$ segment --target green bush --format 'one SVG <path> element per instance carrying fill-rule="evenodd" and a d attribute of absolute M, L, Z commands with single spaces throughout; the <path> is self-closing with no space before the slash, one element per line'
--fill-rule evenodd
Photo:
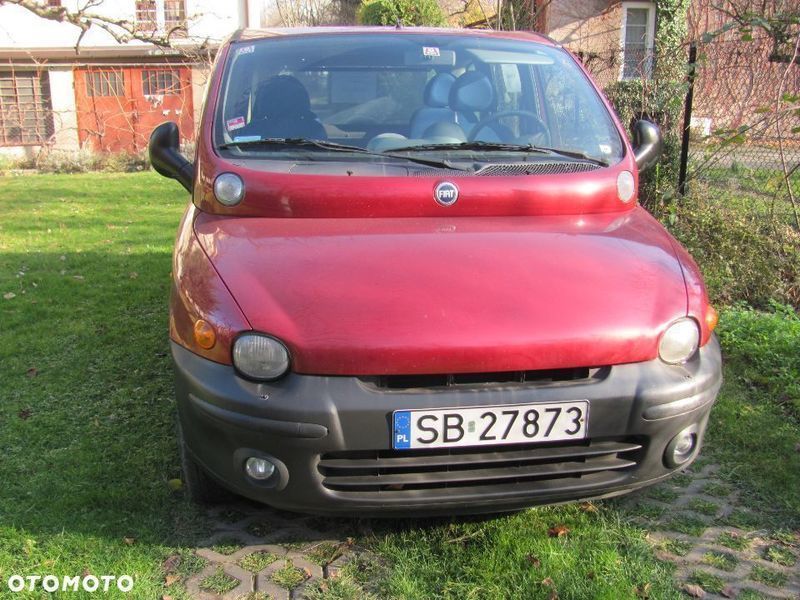
<path fill-rule="evenodd" d="M 44 173 L 58 173 L 63 174 L 91 172 L 95 171 L 118 172 L 135 172 L 149 169 L 149 160 L 145 151 L 135 152 L 103 153 L 96 153 L 89 150 L 70 151 L 52 150 L 40 156 L 32 166 Z"/>
<path fill-rule="evenodd" d="M 771 399 L 779 403 L 796 418 L 800 419 L 800 317 L 793 308 L 773 302 L 768 313 L 755 311 L 744 305 L 738 305 L 722 312 L 720 321 L 719 334 L 728 358 L 738 362 L 742 366 L 734 371 L 749 384 L 762 390 Z"/>
<path fill-rule="evenodd" d="M 768 308 L 774 301 L 800 308 L 800 234 L 787 223 L 771 219 L 755 211 L 749 199 L 742 200 L 734 194 L 722 194 L 717 190 L 712 194 L 696 184 L 690 196 L 670 206 L 669 211 L 663 215 L 666 225 L 693 256 L 701 268 L 712 300 L 715 304 L 726 305 L 744 302 L 757 308 Z"/>
<path fill-rule="evenodd" d="M 446 17 L 436 0 L 364 0 L 357 14 L 359 23 L 367 25 L 394 25 L 399 22 L 403 25 L 410 26 L 444 26 L 446 22 Z"/>
<path fill-rule="evenodd" d="M 655 211 L 663 201 L 673 197 L 677 184 L 681 143 L 680 130 L 680 120 L 682 107 L 687 85 L 681 83 L 659 82 L 646 79 L 633 79 L 616 82 L 606 87 L 605 92 L 620 118 L 624 127 L 629 131 L 636 120 L 645 119 L 658 124 L 664 137 L 664 150 L 661 160 L 653 169 L 642 174 L 640 186 L 640 202 L 651 211 Z"/>

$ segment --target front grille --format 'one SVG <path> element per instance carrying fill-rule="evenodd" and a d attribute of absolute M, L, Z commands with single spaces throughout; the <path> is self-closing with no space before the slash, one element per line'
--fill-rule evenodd
<path fill-rule="evenodd" d="M 435 176 L 448 177 L 501 176 L 541 175 L 579 173 L 592 171 L 601 167 L 597 164 L 586 162 L 560 161 L 536 161 L 532 162 L 501 164 L 491 164 L 474 171 L 467 171 L 455 169 L 424 168 L 410 171 L 412 176 L 427 177 Z"/>
<path fill-rule="evenodd" d="M 494 386 L 514 384 L 533 385 L 544 385 L 567 382 L 574 384 L 602 379 L 608 373 L 608 368 L 592 368 L 585 367 L 557 369 L 501 372 L 408 375 L 399 375 L 379 376 L 370 378 L 362 376 L 361 380 L 381 389 L 396 390 L 404 390 L 422 388 L 431 389 L 464 386 Z"/>
<path fill-rule="evenodd" d="M 585 440 L 581 442 L 516 445 L 405 451 L 385 450 L 337 452 L 321 455 L 318 467 L 324 488 L 341 492 L 396 494 L 423 490 L 478 489 L 487 486 L 499 486 L 511 492 L 515 487 L 528 486 L 535 493 L 563 489 L 576 489 L 610 483 L 625 478 L 626 472 L 636 466 L 643 446 L 634 439 L 620 440 Z"/>

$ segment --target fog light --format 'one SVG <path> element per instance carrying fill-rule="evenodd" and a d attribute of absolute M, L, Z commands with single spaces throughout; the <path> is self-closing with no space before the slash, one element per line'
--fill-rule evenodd
<path fill-rule="evenodd" d="M 667 465 L 671 467 L 676 467 L 687 462 L 692 456 L 697 448 L 698 438 L 696 424 L 686 428 L 680 432 L 671 440 L 666 449 L 664 458 Z"/>
<path fill-rule="evenodd" d="M 249 457 L 245 464 L 245 471 L 248 476 L 256 480 L 263 481 L 269 479 L 275 471 L 275 465 L 268 460 L 256 457 Z"/>

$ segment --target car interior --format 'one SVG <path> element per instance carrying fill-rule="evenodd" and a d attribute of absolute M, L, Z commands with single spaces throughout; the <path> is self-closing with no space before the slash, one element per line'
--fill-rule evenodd
<path fill-rule="evenodd" d="M 619 145 L 618 136 L 609 122 L 594 118 L 599 100 L 571 90 L 581 72 L 565 73 L 550 55 L 528 50 L 523 53 L 485 47 L 461 47 L 454 42 L 447 48 L 412 40 L 386 49 L 378 45 L 356 47 L 332 43 L 327 47 L 283 56 L 279 41 L 272 52 L 240 51 L 229 67 L 221 124 L 223 143 L 268 138 L 301 138 L 334 142 L 380 152 L 421 145 L 481 142 L 581 148 L 593 135 L 595 149 Z"/>

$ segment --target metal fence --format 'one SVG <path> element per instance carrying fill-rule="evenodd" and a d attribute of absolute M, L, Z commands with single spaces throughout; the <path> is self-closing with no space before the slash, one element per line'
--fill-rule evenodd
<path fill-rule="evenodd" d="M 684 152 L 688 158 L 686 187 L 722 198 L 750 201 L 755 209 L 764 209 L 775 215 L 796 215 L 796 201 L 800 196 L 800 65 L 795 61 L 776 62 L 770 59 L 772 44 L 765 36 L 749 40 L 736 36 L 719 36 L 712 41 L 696 41 L 696 61 L 689 63 L 689 72 L 694 74 L 692 90 L 687 96 L 688 130 L 684 138 Z"/>

